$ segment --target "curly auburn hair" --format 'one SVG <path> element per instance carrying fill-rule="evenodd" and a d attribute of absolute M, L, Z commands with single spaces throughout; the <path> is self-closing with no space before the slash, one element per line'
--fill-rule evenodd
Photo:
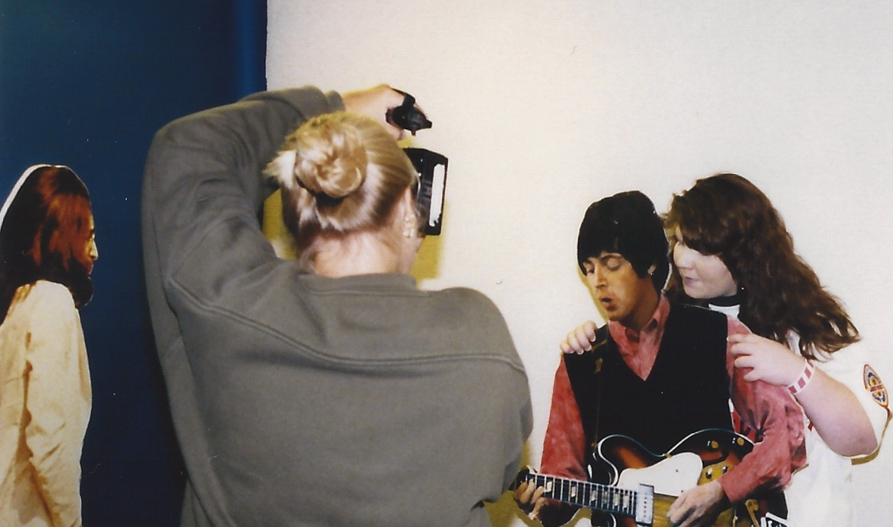
<path fill-rule="evenodd" d="M 817 351 L 832 353 L 859 340 L 859 334 L 840 300 L 825 290 L 813 269 L 795 252 L 793 241 L 781 217 L 766 195 L 747 179 L 735 174 L 719 174 L 698 180 L 692 188 L 673 197 L 669 211 L 665 216 L 665 224 L 674 245 L 677 228 L 686 245 L 702 254 L 718 256 L 729 270 L 737 286 L 740 303 L 739 319 L 758 335 L 783 343 L 791 331 L 799 335 L 800 353 L 815 360 Z M 689 301 L 682 289 L 677 271 L 674 266 L 671 294 Z"/>
<path fill-rule="evenodd" d="M 91 236 L 90 222 L 91 210 L 89 194 L 85 185 L 70 168 L 62 166 L 38 165 L 23 173 L 19 190 L 10 196 L 7 209 L 0 229 L 0 321 L 4 320 L 16 290 L 21 286 L 44 279 L 67 286 L 78 308 L 88 303 L 93 293 L 93 285 L 87 269 L 80 263 L 75 255 L 83 251 Z"/>

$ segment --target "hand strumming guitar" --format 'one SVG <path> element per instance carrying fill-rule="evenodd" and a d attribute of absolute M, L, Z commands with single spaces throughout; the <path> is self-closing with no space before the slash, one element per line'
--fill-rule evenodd
<path fill-rule="evenodd" d="M 711 526 L 722 511 L 730 506 L 718 480 L 709 483 L 693 487 L 683 492 L 675 501 L 667 512 L 667 518 L 674 527 L 704 527 Z"/>

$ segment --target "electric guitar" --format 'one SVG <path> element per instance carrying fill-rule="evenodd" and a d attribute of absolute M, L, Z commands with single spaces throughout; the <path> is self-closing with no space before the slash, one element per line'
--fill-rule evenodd
<path fill-rule="evenodd" d="M 709 483 L 734 468 L 754 446 L 749 440 L 728 430 L 707 429 L 689 435 L 664 455 L 655 455 L 633 439 L 620 435 L 611 435 L 598 442 L 593 469 L 604 472 L 592 479 L 607 479 L 605 483 L 581 481 L 536 473 L 527 467 L 519 472 L 513 488 L 525 482 L 544 488 L 544 497 L 566 503 L 591 509 L 593 524 L 609 527 L 634 527 L 638 526 L 671 527 L 666 515 L 671 505 L 682 492 L 697 485 Z M 786 526 L 787 509 L 782 492 L 751 497 L 721 513 L 712 525 L 716 527 L 771 527 Z"/>

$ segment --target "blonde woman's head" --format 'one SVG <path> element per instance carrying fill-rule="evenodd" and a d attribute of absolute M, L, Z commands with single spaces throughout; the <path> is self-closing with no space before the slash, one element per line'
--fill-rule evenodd
<path fill-rule="evenodd" d="M 317 239 L 345 237 L 357 232 L 387 233 L 398 219 L 393 217 L 397 204 L 407 189 L 417 181 L 417 174 L 410 160 L 384 127 L 373 119 L 353 113 L 337 112 L 312 118 L 289 135 L 274 160 L 267 166 L 266 173 L 274 178 L 282 189 L 284 223 L 295 238 L 299 261 L 305 268 L 311 268 Z"/>

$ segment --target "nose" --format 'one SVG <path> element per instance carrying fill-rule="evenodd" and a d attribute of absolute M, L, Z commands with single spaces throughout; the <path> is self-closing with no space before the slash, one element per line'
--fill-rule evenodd
<path fill-rule="evenodd" d="M 590 286 L 594 290 L 599 289 L 605 287 L 606 283 L 605 277 L 603 272 L 602 272 L 597 265 L 593 270 L 593 271 L 587 274 L 587 280 Z"/>
<path fill-rule="evenodd" d="M 673 254 L 674 262 L 677 268 L 689 268 L 691 260 L 691 249 L 681 243 L 676 243 L 674 247 Z"/>
<path fill-rule="evenodd" d="M 98 260 L 99 256 L 98 248 L 95 242 L 96 241 L 92 241 L 90 245 L 89 254 L 90 258 L 95 261 L 96 260 Z"/>

